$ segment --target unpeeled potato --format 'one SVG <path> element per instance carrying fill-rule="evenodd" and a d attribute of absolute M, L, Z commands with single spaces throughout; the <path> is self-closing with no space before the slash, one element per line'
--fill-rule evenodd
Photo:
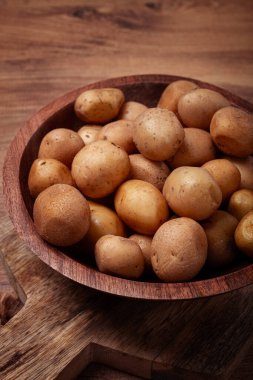
<path fill-rule="evenodd" d="M 250 156 L 246 158 L 237 158 L 229 156 L 224 157 L 231 162 L 237 167 L 240 172 L 241 176 L 241 181 L 240 188 L 243 189 L 248 189 L 253 190 L 253 156 Z"/>
<path fill-rule="evenodd" d="M 107 140 L 119 146 L 123 149 L 129 154 L 133 153 L 136 151 L 136 147 L 133 141 L 133 134 L 134 122 L 129 120 L 117 120 L 106 125 L 102 128 L 98 135 L 98 139 L 101 140 Z"/>
<path fill-rule="evenodd" d="M 102 126 L 94 125 L 85 125 L 79 129 L 77 133 L 79 134 L 83 141 L 85 145 L 89 144 L 97 140 L 98 140 L 98 135 L 102 128 Z"/>
<path fill-rule="evenodd" d="M 248 257 L 253 258 L 253 211 L 250 211 L 241 219 L 236 229 L 235 234 L 235 241 L 237 246 L 240 250 L 241 251 L 248 256 Z"/>
<path fill-rule="evenodd" d="M 253 210 L 253 190 L 243 189 L 241 189 L 233 193 L 229 201 L 228 207 L 228 211 L 233 215 L 239 220 L 241 220 L 243 216 L 247 214 L 249 211 Z"/>
<path fill-rule="evenodd" d="M 127 101 L 129 102 L 125 102 L 122 107 L 118 116 L 118 119 L 130 120 L 134 120 L 143 112 L 148 108 L 143 104 L 135 101 Z"/>

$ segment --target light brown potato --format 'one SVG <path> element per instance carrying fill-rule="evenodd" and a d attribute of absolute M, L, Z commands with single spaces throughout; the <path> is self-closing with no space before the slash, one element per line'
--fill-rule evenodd
<path fill-rule="evenodd" d="M 126 179 L 130 170 L 130 163 L 128 155 L 124 150 L 108 141 L 100 140 L 101 141 L 96 141 L 84 147 L 75 157 L 72 164 L 72 175 L 78 187 L 84 195 L 94 198 L 102 198 L 113 192 L 120 183 Z"/>
<path fill-rule="evenodd" d="M 236 244 L 240 251 L 247 255 L 249 257 L 253 258 L 253 211 L 250 211 L 242 218 L 237 227 L 235 233 L 235 240 Z"/>
<path fill-rule="evenodd" d="M 241 179 L 241 175 L 237 167 L 229 161 L 225 159 L 215 159 L 205 163 L 202 167 L 208 171 L 215 180 L 219 186 L 222 192 L 223 201 L 228 199 L 234 192 L 240 188 Z"/>
<path fill-rule="evenodd" d="M 46 134 L 42 140 L 40 145 L 38 154 L 38 158 L 52 158 L 57 160 L 65 164 L 66 166 L 71 167 L 72 161 L 75 156 L 81 149 L 85 145 L 82 139 L 77 133 L 72 130 L 63 128 L 58 128 L 53 130 L 52 130 Z"/>
<path fill-rule="evenodd" d="M 179 80 L 173 82 L 166 87 L 162 94 L 160 98 L 157 106 L 160 108 L 165 108 L 175 113 L 177 113 L 177 108 L 180 97 L 191 91 L 196 89 L 200 87 L 196 83 L 186 80 Z"/>
<path fill-rule="evenodd" d="M 170 173 L 168 166 L 162 161 L 153 161 L 146 158 L 141 154 L 134 154 L 129 156 L 130 162 L 130 171 L 129 178 L 142 180 L 150 183 L 156 187 L 161 191 L 165 182 L 165 181 Z"/>
<path fill-rule="evenodd" d="M 119 89 L 115 88 L 104 88 L 100 89 L 94 89 L 88 90 L 80 94 L 76 99 L 74 107 L 77 117 L 83 121 L 90 123 L 95 123 L 102 124 L 110 121 L 117 116 L 124 101 L 125 100 L 123 92 Z"/>
<path fill-rule="evenodd" d="M 235 259 L 237 255 L 237 251 L 234 239 L 234 235 L 236 228 L 238 224 L 238 220 L 226 211 L 217 210 L 211 217 L 205 221 L 201 223 L 205 231 L 207 237 L 208 245 L 208 251 L 206 265 L 212 268 L 221 268 L 227 266 L 232 263 Z"/>
<path fill-rule="evenodd" d="M 221 203 L 222 199 L 222 193 L 218 185 L 211 175 L 203 168 L 186 166 L 175 169 L 170 174 L 166 181 L 163 189 L 163 193 L 170 207 L 177 215 L 191 218 L 195 220 L 202 220 L 208 218 L 217 210 Z"/>
<path fill-rule="evenodd" d="M 59 161 L 54 159 L 36 159 L 33 163 L 30 170 L 28 178 L 28 187 L 31 195 L 35 198 L 44 190 L 50 186 L 56 184 L 67 184 L 75 187 L 75 184 L 70 171 L 66 165 Z"/>
<path fill-rule="evenodd" d="M 59 246 L 70 246 L 80 241 L 84 237 L 88 230 L 90 225 L 90 209 L 87 201 L 77 189 L 67 184 L 56 184 L 49 187 L 40 193 L 36 199 L 34 204 L 33 213 L 34 224 L 36 229 L 43 239 L 52 244 Z"/>
<path fill-rule="evenodd" d="M 241 176 L 241 181 L 240 188 L 245 189 L 253 190 L 253 156 L 249 156 L 249 157 L 243 159 L 227 156 L 224 157 L 231 162 L 237 167 L 240 172 Z"/>
<path fill-rule="evenodd" d="M 142 274 L 144 270 L 144 259 L 139 245 L 135 242 L 126 238 L 112 235 L 105 235 L 98 240 L 95 247 L 95 257 L 98 268 L 101 272 L 108 274 L 130 279 L 135 279 L 139 278 Z"/>
<path fill-rule="evenodd" d="M 229 213 L 236 217 L 239 220 L 241 220 L 243 216 L 247 214 L 249 211 L 253 210 L 253 191 L 251 190 L 245 189 L 241 189 L 233 193 L 229 201 L 228 208 Z"/>
<path fill-rule="evenodd" d="M 83 141 L 85 145 L 87 145 L 93 142 L 98 140 L 98 135 L 102 128 L 102 126 L 94 125 L 85 125 L 79 129 L 77 133 L 79 134 Z"/>
<path fill-rule="evenodd" d="M 200 88 L 187 93 L 180 98 L 178 104 L 178 112 L 181 119 L 185 126 L 193 128 L 198 128 L 208 130 L 213 116 L 217 110 L 230 105 L 229 101 L 223 96 L 217 92 L 209 89 Z"/>
<path fill-rule="evenodd" d="M 207 253 L 207 239 L 204 230 L 198 223 L 191 219 L 183 217 L 168 221 L 161 226 L 154 235 L 151 247 L 152 253 L 151 260 L 153 268 L 156 274 L 162 281 L 169 282 L 178 282 L 190 280 L 198 274 L 206 261 Z"/>
<path fill-rule="evenodd" d="M 129 154 L 130 154 L 136 151 L 136 147 L 133 141 L 133 131 L 134 123 L 133 121 L 125 120 L 119 120 L 112 122 L 104 126 L 99 133 L 98 138 L 100 140 L 107 140 L 119 146 L 123 149 Z"/>
<path fill-rule="evenodd" d="M 146 272 L 149 273 L 153 271 L 151 260 L 151 249 L 152 237 L 144 235 L 139 234 L 135 234 L 131 236 L 130 235 L 129 239 L 134 241 L 140 246 L 144 259 Z"/>
<path fill-rule="evenodd" d="M 133 132 L 133 139 L 138 149 L 146 158 L 157 161 L 161 161 L 172 158 L 175 154 L 183 142 L 184 138 L 184 129 L 174 113 L 166 109 L 154 108 L 150 108 L 145 111 L 136 119 L 136 123 Z"/>
<path fill-rule="evenodd" d="M 182 144 L 176 153 L 169 162 L 168 162 L 171 168 L 176 168 L 182 166 L 200 166 L 206 162 L 214 159 L 216 155 L 216 151 L 210 135 L 207 131 L 195 128 L 184 128 L 185 136 L 184 140 Z"/>
<path fill-rule="evenodd" d="M 221 151 L 229 155 L 243 158 L 253 154 L 253 115 L 239 108 L 231 106 L 221 109 L 215 113 L 212 119 L 210 127 L 210 131 L 212 138 L 214 142 Z"/>
<path fill-rule="evenodd" d="M 143 104 L 138 102 L 132 101 L 127 101 L 129 102 L 125 102 L 122 107 L 118 116 L 118 119 L 132 120 L 132 121 L 136 119 L 139 115 L 147 109 L 147 107 Z"/>
<path fill-rule="evenodd" d="M 130 180 L 123 183 L 118 189 L 115 195 L 115 209 L 120 218 L 133 230 L 142 234 L 153 235 L 163 222 L 164 223 L 168 218 L 169 212 L 167 203 L 159 190 L 150 183 L 139 180 Z"/>

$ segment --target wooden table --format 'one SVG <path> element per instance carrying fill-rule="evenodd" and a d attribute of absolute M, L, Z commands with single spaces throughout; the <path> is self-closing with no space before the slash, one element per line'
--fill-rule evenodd
<path fill-rule="evenodd" d="M 253 318 L 253 286 L 210 299 L 176 302 L 143 302 L 118 298 L 94 291 L 70 281 L 48 267 L 26 248 L 17 236 L 5 210 L 1 194 L 0 203 L 0 245 L 2 249 L 0 267 L 0 313 L 3 325 L 0 329 L 0 379 L 47 379 L 130 379 L 148 378 L 161 379 L 251 379 L 253 371 L 253 340 L 252 336 Z M 97 1 L 1 0 L 0 7 L 1 103 L 0 154 L 1 168 L 7 147 L 17 131 L 30 116 L 44 105 L 65 92 L 90 82 L 104 78 L 139 73 L 162 73 L 194 77 L 226 88 L 253 102 L 253 4 L 251 0 L 165 1 Z"/>

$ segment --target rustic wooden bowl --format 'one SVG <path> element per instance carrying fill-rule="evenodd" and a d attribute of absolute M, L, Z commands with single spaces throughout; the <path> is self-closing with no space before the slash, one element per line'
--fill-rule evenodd
<path fill-rule="evenodd" d="M 121 296 L 153 300 L 163 300 L 188 299 L 215 295 L 233 290 L 253 283 L 253 264 L 242 256 L 236 263 L 224 272 L 211 273 L 204 270 L 194 281 L 183 283 L 160 283 L 157 279 L 138 281 L 133 281 L 110 276 L 99 272 L 87 256 L 78 254 L 75 249 L 71 248 L 60 250 L 48 244 L 40 238 L 35 229 L 32 218 L 33 200 L 28 192 L 27 181 L 30 167 L 38 152 L 40 141 L 47 132 L 58 127 L 72 128 L 76 130 L 83 124 L 75 115 L 73 108 L 74 99 L 83 91 L 91 88 L 108 87 L 115 87 L 120 88 L 124 91 L 127 100 L 134 100 L 142 102 L 150 107 L 155 106 L 165 86 L 178 79 L 190 79 L 180 77 L 164 75 L 139 75 L 106 80 L 77 89 L 63 96 L 45 107 L 34 116 L 20 129 L 8 150 L 5 161 L 3 178 L 4 192 L 9 212 L 15 227 L 20 237 L 37 256 L 51 267 L 66 276 L 80 283 L 95 289 Z M 231 102 L 253 112 L 253 105 L 221 88 L 194 79 L 199 86 L 216 90 L 228 98 Z"/>

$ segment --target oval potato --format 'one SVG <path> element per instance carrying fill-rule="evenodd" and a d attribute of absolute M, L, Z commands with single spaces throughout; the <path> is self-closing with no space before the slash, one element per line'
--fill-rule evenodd
<path fill-rule="evenodd" d="M 127 101 L 129 102 L 125 102 L 122 107 L 118 116 L 118 119 L 131 120 L 133 121 L 134 120 L 143 112 L 148 108 L 143 104 L 135 101 Z"/>
<path fill-rule="evenodd" d="M 79 134 L 83 141 L 85 145 L 86 145 L 98 140 L 98 135 L 102 128 L 102 126 L 94 125 L 85 125 L 79 129 L 77 133 Z"/>
<path fill-rule="evenodd" d="M 134 123 L 133 121 L 125 120 L 119 120 L 112 122 L 104 126 L 99 133 L 98 138 L 100 140 L 107 140 L 119 146 L 123 149 L 129 154 L 130 154 L 136 151 L 136 147 L 133 141 L 133 133 Z"/>

